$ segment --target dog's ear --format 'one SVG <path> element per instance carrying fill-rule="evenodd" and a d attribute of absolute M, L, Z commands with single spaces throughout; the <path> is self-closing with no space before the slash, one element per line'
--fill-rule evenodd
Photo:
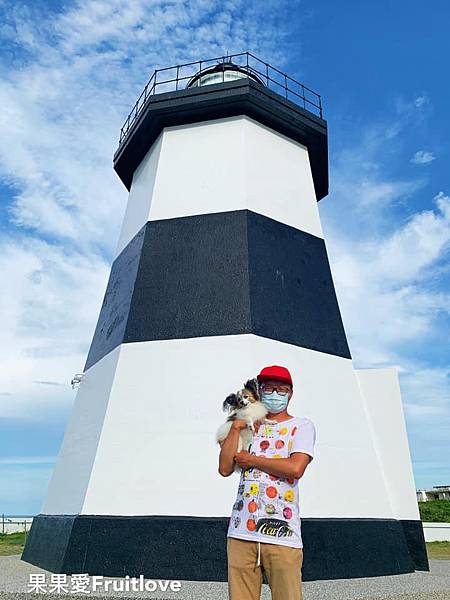
<path fill-rule="evenodd" d="M 244 386 L 244 388 L 248 390 L 252 393 L 256 400 L 260 400 L 259 391 L 259 387 L 258 380 L 255 378 L 248 380 L 247 381 Z"/>
<path fill-rule="evenodd" d="M 236 407 L 238 402 L 238 399 L 236 394 L 231 394 L 226 397 L 226 398 L 223 403 L 223 411 L 228 411 L 230 412 L 232 408 Z"/>

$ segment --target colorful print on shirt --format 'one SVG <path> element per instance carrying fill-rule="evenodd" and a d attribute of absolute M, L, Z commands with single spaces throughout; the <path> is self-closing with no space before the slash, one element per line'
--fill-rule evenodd
<path fill-rule="evenodd" d="M 298 479 L 288 479 L 269 474 L 255 468 L 242 470 L 236 500 L 233 506 L 227 536 L 303 548 L 301 536 L 301 524 L 299 514 L 298 489 Z M 270 458 L 288 458 L 293 452 L 304 452 L 313 457 L 315 438 L 315 427 L 311 420 L 305 417 L 293 417 L 275 425 L 260 425 L 258 432 L 254 435 L 248 451 L 253 454 Z"/>

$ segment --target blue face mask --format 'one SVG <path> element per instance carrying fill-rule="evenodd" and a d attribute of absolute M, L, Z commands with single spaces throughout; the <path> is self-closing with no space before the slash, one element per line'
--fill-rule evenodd
<path fill-rule="evenodd" d="M 261 398 L 262 402 L 269 412 L 275 414 L 283 411 L 287 407 L 289 400 L 288 393 L 284 394 L 280 394 L 275 390 L 271 393 L 262 393 Z"/>

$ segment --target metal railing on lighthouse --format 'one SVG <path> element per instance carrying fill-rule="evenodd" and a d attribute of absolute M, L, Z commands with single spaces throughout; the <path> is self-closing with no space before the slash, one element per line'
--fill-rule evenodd
<path fill-rule="evenodd" d="M 323 117 L 323 110 L 321 96 L 303 84 L 266 62 L 248 52 L 244 52 L 215 58 L 182 64 L 155 70 L 129 114 L 120 131 L 119 148 L 123 144 L 150 100 L 156 93 L 173 92 L 186 88 L 194 79 L 198 80 L 204 72 L 209 70 L 213 67 L 220 72 L 220 66 L 233 64 L 244 74 L 282 96 L 321 118 Z M 223 76 L 222 82 L 226 82 L 226 74 L 227 70 L 224 66 L 222 70 Z"/>

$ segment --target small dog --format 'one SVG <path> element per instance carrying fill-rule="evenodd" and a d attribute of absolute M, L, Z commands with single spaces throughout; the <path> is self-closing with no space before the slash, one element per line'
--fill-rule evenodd
<path fill-rule="evenodd" d="M 247 427 L 241 430 L 238 443 L 237 452 L 240 452 L 243 448 L 248 449 L 255 431 L 254 422 L 260 420 L 268 424 L 276 424 L 275 420 L 265 419 L 268 412 L 266 407 L 261 403 L 259 392 L 257 378 L 248 380 L 244 385 L 244 388 L 235 393 L 228 396 L 223 403 L 223 410 L 228 411 L 229 415 L 226 422 L 219 428 L 216 434 L 217 443 L 221 442 L 227 437 L 234 420 L 238 419 L 246 421 Z M 240 468 L 236 464 L 235 471 Z"/>

